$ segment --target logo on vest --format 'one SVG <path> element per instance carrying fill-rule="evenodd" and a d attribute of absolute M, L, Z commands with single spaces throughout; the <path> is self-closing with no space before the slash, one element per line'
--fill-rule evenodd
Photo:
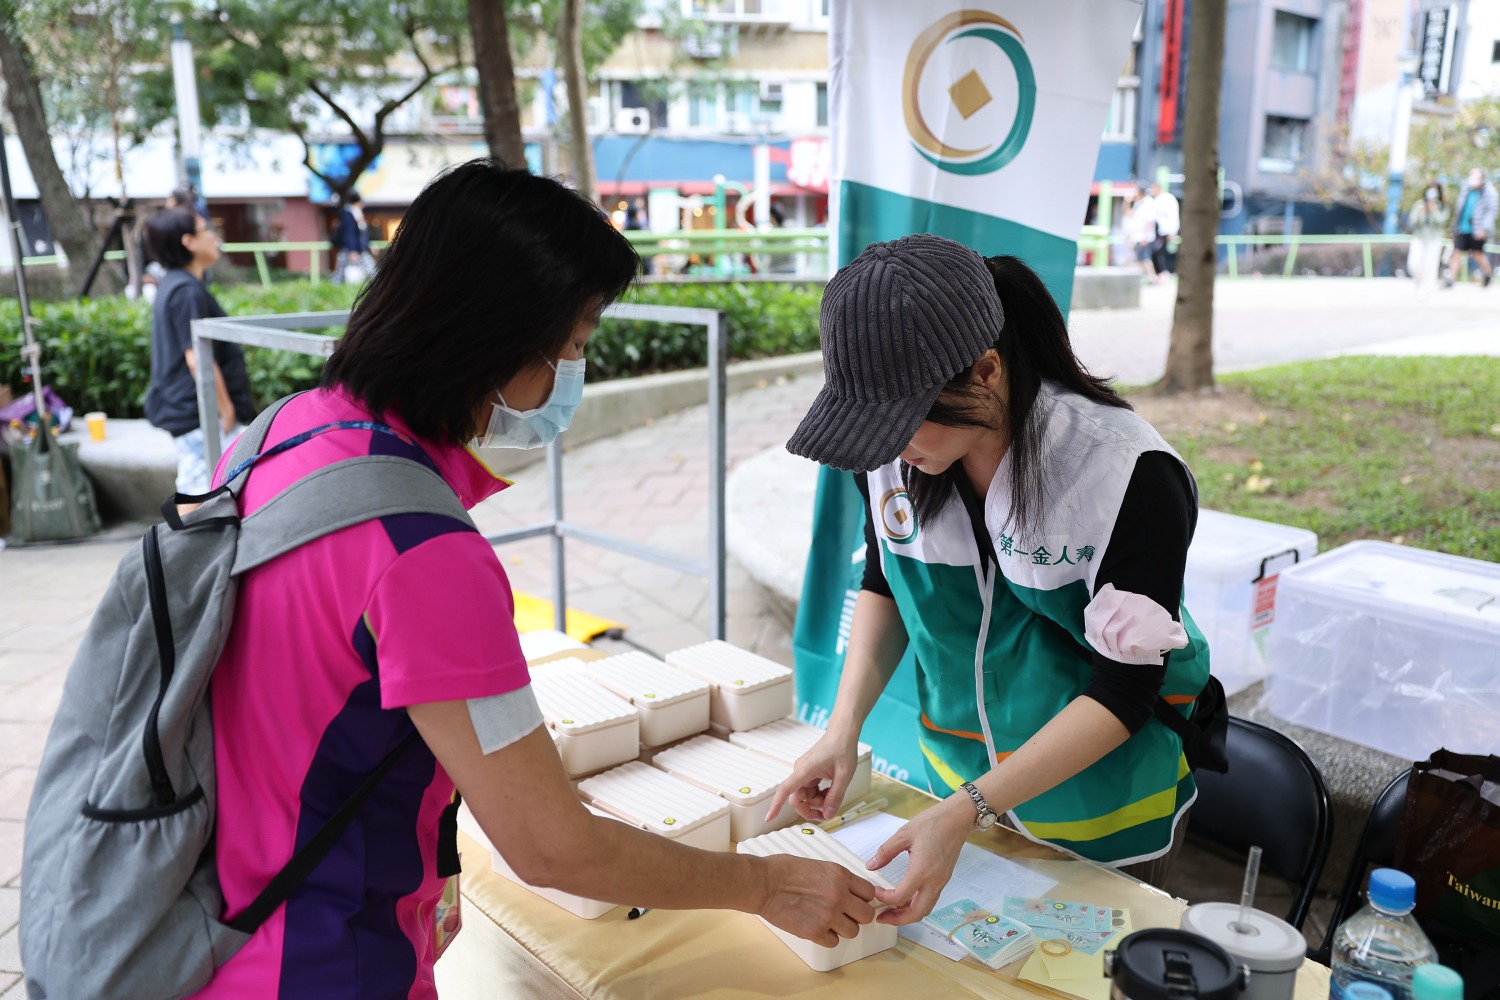
<path fill-rule="evenodd" d="M 897 543 L 909 543 L 917 536 L 918 526 L 910 497 L 905 489 L 897 487 L 888 491 L 881 497 L 879 505 L 880 524 L 888 540 Z"/>
<path fill-rule="evenodd" d="M 905 124 L 917 153 L 942 171 L 969 176 L 988 174 L 1004 167 L 1020 153 L 1027 139 L 1037 100 L 1035 73 L 1018 30 L 1010 22 L 987 10 L 959 10 L 938 19 L 914 41 L 904 69 L 902 99 Z M 927 63 L 941 44 L 972 40 L 988 43 L 973 67 L 946 88 L 947 102 L 943 102 L 937 87 L 922 87 Z M 929 126 L 923 112 L 925 92 L 927 109 L 944 122 L 942 139 Z M 1003 99 L 998 101 L 992 89 L 1000 91 Z"/>

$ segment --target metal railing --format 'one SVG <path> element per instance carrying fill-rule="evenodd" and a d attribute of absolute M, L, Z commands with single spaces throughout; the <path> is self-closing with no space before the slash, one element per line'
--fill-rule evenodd
<path fill-rule="evenodd" d="M 690 270 L 697 277 L 750 278 L 757 280 L 818 280 L 825 276 L 829 237 L 827 229 L 786 229 L 759 231 L 706 229 L 668 232 L 630 231 L 624 233 L 642 257 L 679 256 L 717 259 L 715 265 L 701 264 Z M 1365 278 L 1373 276 L 1374 246 L 1408 243 L 1410 235 L 1369 234 L 1321 235 L 1219 235 L 1216 244 L 1227 249 L 1224 275 L 1235 279 L 1246 265 L 1245 248 L 1289 248 L 1282 276 L 1293 277 L 1298 248 L 1312 246 L 1359 246 Z M 221 248 L 225 254 L 252 254 L 262 286 L 273 284 L 269 256 L 291 252 L 309 253 L 311 284 L 319 286 L 325 275 L 325 255 L 332 252 L 327 241 L 225 243 Z M 1076 245 L 1079 252 L 1091 255 L 1091 266 L 1108 267 L 1117 248 L 1124 248 L 1120 234 L 1098 225 L 1083 225 Z M 772 267 L 752 276 L 743 262 L 747 256 L 762 259 L 796 257 L 795 270 L 781 273 Z M 24 267 L 53 266 L 66 262 L 61 255 L 23 257 Z M 124 251 L 109 251 L 104 259 L 114 261 L 124 260 Z M 1486 244 L 1486 252 L 1500 255 L 1500 244 Z M 377 251 L 388 245 L 382 240 L 370 244 Z"/>
<path fill-rule="evenodd" d="M 552 538 L 552 599 L 556 629 L 566 632 L 566 541 L 571 538 L 708 580 L 711 639 L 724 639 L 726 632 L 726 454 L 727 330 L 723 311 L 680 307 L 615 304 L 604 311 L 605 319 L 663 322 L 706 327 L 708 364 L 709 553 L 707 560 L 698 560 L 565 520 L 564 505 L 563 445 L 557 438 L 546 447 L 549 493 L 549 518 L 541 523 L 486 535 L 486 540 L 495 546 L 540 537 Z M 191 329 L 195 357 L 210 357 L 214 342 L 291 351 L 323 358 L 330 356 L 338 338 L 303 331 L 346 324 L 348 311 L 192 320 Z M 216 467 L 222 454 L 214 365 L 197 366 L 198 405 L 205 442 L 205 458 L 210 468 Z"/>

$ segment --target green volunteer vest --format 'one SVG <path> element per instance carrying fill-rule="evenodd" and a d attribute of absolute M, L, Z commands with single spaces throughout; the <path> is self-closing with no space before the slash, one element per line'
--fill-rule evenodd
<path fill-rule="evenodd" d="M 967 512 L 957 499 L 919 525 L 901 481 L 898 461 L 869 474 L 871 513 L 880 543 L 882 566 L 914 649 L 922 714 L 920 740 L 933 790 L 942 794 L 989 771 L 992 763 L 1017 749 L 1087 687 L 1092 674 L 1082 616 L 1094 590 L 1095 568 L 1105 552 L 1137 457 L 1148 449 L 1175 453 L 1146 422 L 1129 410 L 1105 407 L 1045 383 L 1035 405 L 1046 429 L 1042 445 L 1048 506 L 1032 535 L 1022 539 L 1005 523 L 1009 505 L 1009 460 L 1003 461 L 983 504 L 1000 567 L 986 578 Z M 1197 794 L 1177 736 L 1154 718 L 1124 743 L 1083 772 L 1012 810 L 1011 819 L 1022 833 L 1090 859 L 1118 866 L 1164 854 L 1171 844 L 1178 815 Z M 1208 649 L 1202 634 L 1184 608 L 1181 613 L 1190 645 L 1171 654 L 1162 695 L 1186 714 L 1208 677 Z"/>

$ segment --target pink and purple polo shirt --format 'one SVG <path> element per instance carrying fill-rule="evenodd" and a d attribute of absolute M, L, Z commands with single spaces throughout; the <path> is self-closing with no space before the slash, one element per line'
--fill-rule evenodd
<path fill-rule="evenodd" d="M 488 697 L 519 689 L 530 682 L 514 624 L 512 591 L 493 548 L 472 527 L 450 517 L 407 513 L 338 530 L 249 573 L 241 581 L 234 623 L 211 687 L 218 783 L 216 855 L 229 920 L 238 914 L 413 728 L 405 708 L 413 704 Z M 444 882 L 436 874 L 438 822 L 455 786 L 420 740 L 403 754 L 331 853 L 198 995 L 199 1000 L 254 997 L 320 1000 L 434 997 L 432 912 Z M 336 429 L 254 467 L 240 501 L 246 515 L 306 474 L 341 459 L 368 454 L 399 454 L 432 466 L 469 508 L 507 486 L 461 446 L 424 440 L 419 445 L 379 432 Z M 290 400 L 273 422 L 267 446 L 328 422 L 372 418 L 339 390 L 317 390 Z M 400 419 L 388 414 L 383 421 L 414 441 Z"/>

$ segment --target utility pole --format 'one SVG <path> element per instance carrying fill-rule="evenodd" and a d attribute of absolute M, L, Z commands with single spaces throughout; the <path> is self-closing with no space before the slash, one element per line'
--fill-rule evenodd
<path fill-rule="evenodd" d="M 182 177 L 201 203 L 204 197 L 201 179 L 201 126 L 200 109 L 190 41 L 186 37 L 180 11 L 174 11 L 171 16 L 173 37 L 170 45 L 177 113 Z"/>

